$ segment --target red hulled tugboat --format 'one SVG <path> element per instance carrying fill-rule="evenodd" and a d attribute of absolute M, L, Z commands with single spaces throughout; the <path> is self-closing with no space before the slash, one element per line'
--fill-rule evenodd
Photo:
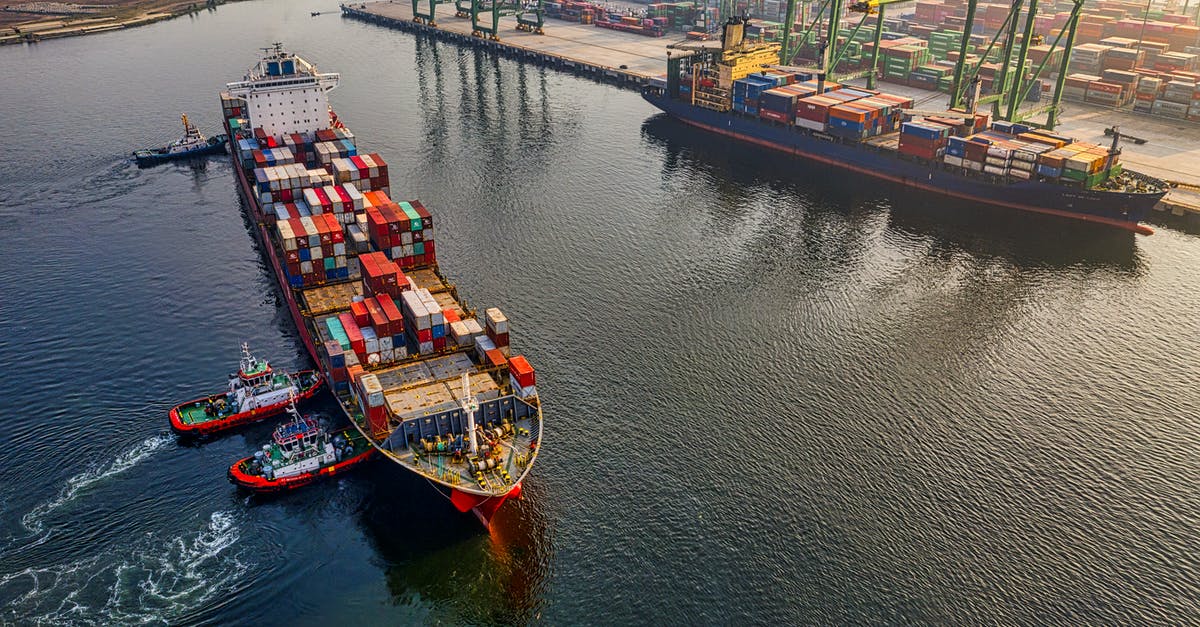
<path fill-rule="evenodd" d="M 260 493 L 280 492 L 299 488 L 323 478 L 346 472 L 371 457 L 375 449 L 354 429 L 345 429 L 331 437 L 312 416 L 300 416 L 293 405 L 287 408 L 293 419 L 274 430 L 271 443 L 265 445 L 251 457 L 242 459 L 232 465 L 228 473 L 230 481 L 239 487 Z"/>
<path fill-rule="evenodd" d="M 286 409 L 293 398 L 304 400 L 311 398 L 321 387 L 322 377 L 317 371 L 307 370 L 291 373 L 275 372 L 267 361 L 258 359 L 250 353 L 247 345 L 243 344 L 239 372 L 229 375 L 228 391 L 187 402 L 172 408 L 168 414 L 173 431 L 181 435 L 203 435 L 215 433 L 278 415 Z"/>

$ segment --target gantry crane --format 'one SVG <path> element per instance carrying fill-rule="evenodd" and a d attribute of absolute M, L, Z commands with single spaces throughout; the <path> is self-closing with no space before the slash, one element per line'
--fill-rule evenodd
<path fill-rule="evenodd" d="M 806 27 L 798 33 L 798 41 L 792 46 L 792 27 L 796 18 L 797 0 L 789 0 L 786 14 L 780 61 L 784 65 L 790 65 L 802 46 L 806 44 L 827 10 L 829 14 L 819 60 L 819 70 L 832 79 L 838 65 L 849 48 L 849 44 L 866 23 L 868 16 L 876 15 L 871 64 L 868 69 L 853 73 L 839 74 L 837 78 L 846 79 L 866 76 L 868 88 L 874 88 L 885 9 L 887 5 L 914 0 L 862 0 L 848 4 L 843 0 L 821 0 Z M 841 23 L 841 16 L 845 9 L 854 12 L 862 13 L 862 17 L 854 27 L 845 46 L 839 48 L 837 44 Z"/>
<path fill-rule="evenodd" d="M 971 109 L 980 104 L 993 104 L 993 116 L 997 119 L 1023 121 L 1044 112 L 1048 114 L 1044 127 L 1052 130 L 1057 123 L 1061 107 L 1061 96 L 1084 0 L 1074 0 L 1074 6 L 1066 25 L 1055 37 L 1046 56 L 1027 80 L 1024 75 L 1030 45 L 1038 45 L 1044 37 L 1033 32 L 1039 0 L 1011 0 L 1010 10 L 1003 25 L 992 38 L 977 64 L 968 63 L 967 52 L 978 0 L 968 0 L 967 12 L 954 72 L 950 102 L 950 109 L 961 109 L 965 98 L 970 100 Z M 780 64 L 789 66 L 828 9 L 828 18 L 817 71 L 832 79 L 838 65 L 848 46 L 837 47 L 843 10 L 864 14 L 849 36 L 852 41 L 871 14 L 876 16 L 870 67 L 860 72 L 838 75 L 843 80 L 866 75 L 868 88 L 874 88 L 877 70 L 885 6 L 912 0 L 860 0 L 847 4 L 842 0 L 821 0 L 808 25 L 798 33 L 799 42 L 792 46 L 797 0 L 789 0 L 780 58 Z M 1040 78 L 1060 44 L 1063 52 L 1051 104 L 1022 112 L 1018 109 L 1035 80 Z M 990 96 L 978 97 L 979 70 L 1002 38 L 1001 60 Z M 1027 14 L 1019 44 L 1016 37 L 1020 16 L 1023 11 Z M 1015 51 L 1017 64 L 1011 68 Z"/>
<path fill-rule="evenodd" d="M 471 19 L 473 36 L 499 41 L 499 22 L 501 17 L 515 16 L 517 20 L 517 29 L 538 34 L 544 34 L 544 23 L 543 0 L 455 0 L 456 17 Z"/>
<path fill-rule="evenodd" d="M 428 6 L 428 11 L 422 11 L 419 5 L 422 0 L 412 0 L 412 5 L 413 21 L 417 23 L 427 24 L 433 27 L 437 26 L 435 18 L 436 6 L 439 4 L 445 4 L 452 0 L 427 0 Z"/>

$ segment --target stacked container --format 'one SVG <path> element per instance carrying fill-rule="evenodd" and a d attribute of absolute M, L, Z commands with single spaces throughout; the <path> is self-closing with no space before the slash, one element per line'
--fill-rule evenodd
<path fill-rule="evenodd" d="M 759 99 L 764 91 L 777 87 L 778 83 L 773 79 L 759 75 L 755 76 L 748 76 L 733 81 L 733 93 L 732 98 L 733 110 L 747 115 L 758 116 L 759 112 Z"/>
<path fill-rule="evenodd" d="M 418 200 L 396 203 L 389 200 L 385 202 L 377 195 L 372 197 L 372 205 L 366 208 L 368 234 L 375 247 L 404 268 L 435 264 L 436 256 L 432 216 Z"/>
<path fill-rule="evenodd" d="M 335 180 L 339 183 L 349 183 L 363 191 L 379 191 L 385 194 L 390 194 L 389 176 L 386 162 L 377 154 L 373 154 L 332 159 L 329 165 Z"/>
<path fill-rule="evenodd" d="M 368 293 L 386 294 L 395 299 L 400 298 L 403 292 L 412 289 L 411 283 L 397 265 L 380 252 L 371 252 L 359 256 L 364 291 Z"/>
<path fill-rule="evenodd" d="M 376 375 L 363 373 L 356 377 L 355 383 L 360 406 L 369 427 L 376 438 L 385 437 L 389 432 L 387 409 L 382 386 Z"/>
<path fill-rule="evenodd" d="M 515 395 L 521 398 L 529 398 L 537 395 L 536 384 L 536 373 L 523 355 L 513 356 L 507 360 L 512 388 Z"/>
<path fill-rule="evenodd" d="M 302 190 L 303 199 L 314 213 L 333 213 L 341 224 L 345 225 L 354 224 L 357 215 L 365 210 L 366 202 L 362 193 L 352 185 L 344 184 L 340 185 L 326 185 Z"/>
<path fill-rule="evenodd" d="M 357 150 L 352 142 L 345 140 L 334 141 L 318 142 L 313 145 L 313 149 L 315 157 L 315 161 L 328 168 L 333 161 L 338 159 L 357 155 Z"/>
<path fill-rule="evenodd" d="M 290 284 L 294 287 L 305 287 L 350 277 L 342 228 L 331 213 L 310 216 L 277 221 L 276 231 L 283 249 L 285 270 Z"/>
<path fill-rule="evenodd" d="M 423 355 L 431 354 L 446 347 L 447 341 L 447 332 L 444 314 L 429 290 L 423 288 L 404 292 L 401 296 L 402 310 L 405 321 L 405 327 L 409 348 Z"/>
<path fill-rule="evenodd" d="M 929 160 L 942 159 L 951 133 L 951 128 L 943 125 L 929 122 L 914 121 L 902 123 L 899 142 L 899 153 Z"/>
<path fill-rule="evenodd" d="M 508 320 L 499 308 L 489 308 L 485 312 L 486 335 L 494 347 L 506 355 L 509 355 L 509 327 Z"/>
<path fill-rule="evenodd" d="M 292 202 L 303 198 L 303 190 L 310 187 L 326 185 L 333 179 L 323 169 L 311 169 L 299 164 L 255 168 L 253 172 L 255 190 L 264 206 L 273 202 Z"/>

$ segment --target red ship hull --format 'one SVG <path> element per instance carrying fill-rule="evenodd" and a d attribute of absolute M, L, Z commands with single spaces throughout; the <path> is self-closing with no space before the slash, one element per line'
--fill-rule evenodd
<path fill-rule="evenodd" d="M 172 408 L 169 413 L 170 424 L 173 431 L 180 435 L 210 435 L 260 421 L 283 413 L 291 401 L 286 400 L 270 405 L 231 415 L 221 419 L 192 424 L 184 423 L 180 414 L 182 408 L 214 398 L 210 396 L 183 403 Z M 312 370 L 295 372 L 295 376 L 316 375 L 315 381 L 297 396 L 297 400 L 303 401 L 312 398 L 323 384 L 324 379 L 319 372 Z"/>
<path fill-rule="evenodd" d="M 235 462 L 228 471 L 229 480 L 239 487 L 261 494 L 278 493 L 298 489 L 323 479 L 345 473 L 374 456 L 375 448 L 367 448 L 364 452 L 330 466 L 324 467 L 318 470 L 290 477 L 272 480 L 260 475 L 251 475 L 243 470 L 254 458 L 248 457 Z"/>

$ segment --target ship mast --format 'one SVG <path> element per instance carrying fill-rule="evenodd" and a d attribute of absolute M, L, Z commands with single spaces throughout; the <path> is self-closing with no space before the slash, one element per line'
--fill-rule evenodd
<path fill-rule="evenodd" d="M 476 398 L 470 394 L 470 390 L 469 373 L 463 372 L 462 379 L 463 396 L 461 400 L 462 409 L 466 413 L 467 417 L 469 437 L 470 451 L 473 456 L 477 454 L 478 448 L 476 430 L 475 415 L 479 408 L 479 404 Z"/>

